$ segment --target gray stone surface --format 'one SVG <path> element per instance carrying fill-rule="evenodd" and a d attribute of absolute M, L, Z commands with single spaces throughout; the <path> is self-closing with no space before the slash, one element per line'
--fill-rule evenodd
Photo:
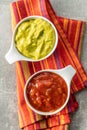
<path fill-rule="evenodd" d="M 6 61 L 4 57 L 10 46 L 11 42 L 12 31 L 11 28 L 11 21 L 10 10 L 9 6 L 10 2 L 15 1 L 16 0 L 0 0 L 0 130 L 20 130 L 20 129 L 18 125 L 17 105 L 16 83 L 15 70 L 15 64 L 9 65 Z M 58 15 L 69 18 L 77 19 L 81 19 L 82 20 L 87 21 L 87 0 L 67 0 L 69 1 L 63 0 L 50 0 L 54 8 Z M 79 109 L 73 114 L 72 115 L 72 122 L 69 127 L 69 130 L 87 130 L 87 89 L 85 89 L 77 94 L 76 97 L 79 103 Z M 86 29 L 84 39 L 82 52 L 81 61 L 87 73 L 87 26 Z"/>

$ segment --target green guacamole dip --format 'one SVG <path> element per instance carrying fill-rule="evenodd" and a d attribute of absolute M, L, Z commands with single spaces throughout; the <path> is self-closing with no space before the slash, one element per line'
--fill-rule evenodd
<path fill-rule="evenodd" d="M 52 26 L 46 21 L 40 18 L 35 18 L 37 19 L 31 19 L 24 22 L 20 24 L 20 25 L 17 30 L 15 37 L 15 45 L 19 52 L 25 56 L 35 60 L 41 59 L 50 53 L 53 47 L 54 47 L 55 41 L 56 39 L 54 30 Z"/>

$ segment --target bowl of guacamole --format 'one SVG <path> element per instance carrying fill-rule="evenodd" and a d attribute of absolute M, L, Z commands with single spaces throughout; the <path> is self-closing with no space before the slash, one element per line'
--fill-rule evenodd
<path fill-rule="evenodd" d="M 34 15 L 36 16 L 30 16 L 25 18 L 18 23 L 13 34 L 13 40 L 12 44 L 15 44 L 12 46 L 16 49 L 14 49 L 18 56 L 17 57 L 17 61 L 20 60 L 35 61 L 37 61 L 44 60 L 44 59 L 49 57 L 55 50 L 57 46 L 58 42 L 58 33 L 54 25 L 51 21 L 46 18 L 42 16 L 38 16 Z M 19 55 L 19 59 L 18 58 Z"/>

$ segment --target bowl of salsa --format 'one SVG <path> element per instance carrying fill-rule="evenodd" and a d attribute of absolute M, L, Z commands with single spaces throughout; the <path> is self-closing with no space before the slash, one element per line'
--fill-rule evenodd
<path fill-rule="evenodd" d="M 53 23 L 48 19 L 42 16 L 38 16 L 34 15 L 36 16 L 30 16 L 23 19 L 19 22 L 15 28 L 13 33 L 11 46 L 8 52 L 5 57 L 10 64 L 16 61 L 23 60 L 36 62 L 37 61 L 43 60 L 50 56 L 55 50 L 57 46 L 58 42 L 58 33 Z"/>
<path fill-rule="evenodd" d="M 70 72 L 69 70 L 70 66 L 60 70 L 44 70 L 37 72 L 30 77 L 26 83 L 24 90 L 24 94 L 25 100 L 29 107 L 35 112 L 42 115 L 51 115 L 56 114 L 56 113 L 61 111 L 66 105 L 69 99 L 70 93 L 70 84 L 71 80 L 70 77 L 67 81 L 67 77 L 64 71 L 66 71 L 66 70 Z M 74 69 L 72 69 L 72 73 L 67 76 L 72 77 L 75 73 Z"/>

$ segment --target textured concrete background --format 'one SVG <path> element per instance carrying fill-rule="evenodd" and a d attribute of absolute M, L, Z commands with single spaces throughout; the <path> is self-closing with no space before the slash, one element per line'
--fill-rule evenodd
<path fill-rule="evenodd" d="M 20 130 L 18 124 L 17 106 L 16 85 L 15 68 L 15 64 L 11 65 L 9 65 L 6 61 L 4 57 L 5 54 L 8 50 L 10 46 L 11 42 L 12 31 L 11 30 L 11 20 L 9 4 L 16 0 L 0 0 L 0 130 Z M 87 0 L 50 0 L 55 10 L 58 15 L 63 16 L 68 18 L 79 19 L 86 21 L 87 21 Z M 72 115 L 72 122 L 70 125 L 69 130 L 87 130 L 87 89 L 85 89 L 77 94 L 76 97 L 79 103 L 79 109 L 73 114 Z M 81 61 L 87 73 L 87 26 L 86 28 L 83 45 Z"/>

